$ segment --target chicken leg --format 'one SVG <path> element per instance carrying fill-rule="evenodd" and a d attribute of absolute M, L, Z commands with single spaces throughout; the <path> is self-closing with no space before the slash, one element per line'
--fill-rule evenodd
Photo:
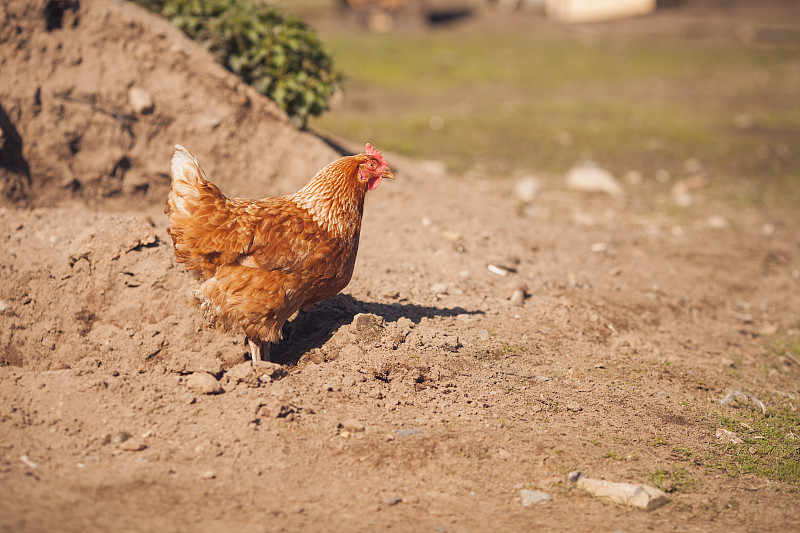
<path fill-rule="evenodd" d="M 265 361 L 269 362 L 270 343 L 266 342 L 262 342 L 251 340 L 253 339 L 248 338 L 249 348 L 251 359 L 253 361 Z"/>

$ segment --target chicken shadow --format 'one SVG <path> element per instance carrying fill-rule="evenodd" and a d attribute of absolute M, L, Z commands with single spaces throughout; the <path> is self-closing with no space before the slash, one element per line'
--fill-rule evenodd
<path fill-rule="evenodd" d="M 443 308 L 413 304 L 365 302 L 346 294 L 338 294 L 304 312 L 299 313 L 293 320 L 285 325 L 283 330 L 284 340 L 271 346 L 270 357 L 271 361 L 283 364 L 296 364 L 304 354 L 313 349 L 322 347 L 341 326 L 352 323 L 355 316 L 360 313 L 370 313 L 381 317 L 387 322 L 394 322 L 401 318 L 406 318 L 418 325 L 423 318 L 451 317 L 463 314 L 484 314 L 479 310 L 466 310 L 460 307 Z"/>
<path fill-rule="evenodd" d="M 1 102 L 0 104 L 0 134 L 3 138 L 0 142 L 0 191 L 6 200 L 14 202 L 23 203 L 28 200 L 31 190 L 31 175 L 29 166 L 23 154 L 23 139 L 14 125 Z"/>

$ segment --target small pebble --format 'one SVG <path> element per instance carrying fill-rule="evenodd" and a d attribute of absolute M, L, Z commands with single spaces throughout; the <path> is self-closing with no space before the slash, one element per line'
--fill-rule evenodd
<path fill-rule="evenodd" d="M 595 243 L 591 245 L 590 250 L 593 252 L 597 253 L 606 251 L 608 247 L 607 243 L 599 242 L 601 243 Z"/>
<path fill-rule="evenodd" d="M 516 184 L 514 188 L 514 193 L 518 200 L 523 203 L 532 203 L 535 199 L 541 188 L 541 184 L 537 178 L 528 175 L 527 177 L 521 178 Z"/>
<path fill-rule="evenodd" d="M 525 298 L 525 292 L 522 288 L 518 288 L 513 291 L 510 299 L 510 303 L 515 306 L 522 306 Z"/>
<path fill-rule="evenodd" d="M 458 241 L 462 239 L 462 237 L 459 233 L 451 231 L 452 230 L 443 230 L 441 233 L 443 237 L 450 241 L 454 241 L 452 242 Z"/>
<path fill-rule="evenodd" d="M 5 301 L 1 300 L 0 301 L 0 313 L 4 313 L 9 307 L 9 306 Z"/>
<path fill-rule="evenodd" d="M 551 501 L 552 497 L 550 494 L 543 492 L 526 489 L 522 489 L 520 492 L 521 499 L 522 501 L 522 505 L 526 507 L 542 503 Z"/>
<path fill-rule="evenodd" d="M 566 410 L 574 412 L 578 412 L 582 411 L 582 407 L 574 401 L 571 401 L 566 403 Z"/>
<path fill-rule="evenodd" d="M 623 190 L 621 186 L 610 172 L 597 166 L 595 163 L 588 163 L 574 167 L 567 172 L 566 179 L 566 183 L 569 188 L 580 191 L 589 192 L 599 192 L 608 194 L 614 196 L 619 196 L 623 195 Z"/>
<path fill-rule="evenodd" d="M 721 441 L 735 445 L 743 444 L 743 440 L 731 431 L 724 428 L 718 428 L 716 432 L 716 438 Z"/>
<path fill-rule="evenodd" d="M 711 228 L 717 229 L 721 229 L 728 228 L 729 224 L 728 220 L 724 217 L 720 215 L 712 215 L 706 220 L 707 225 Z"/>
<path fill-rule="evenodd" d="M 382 499 L 382 501 L 384 504 L 392 506 L 402 502 L 402 498 L 396 495 L 390 495 Z"/>
<path fill-rule="evenodd" d="M 690 186 L 686 179 L 675 183 L 671 189 L 670 194 L 675 204 L 682 207 L 689 207 L 692 203 L 692 197 L 690 193 Z"/>
<path fill-rule="evenodd" d="M 129 432 L 121 431 L 111 436 L 109 442 L 112 444 L 119 444 L 123 443 L 131 438 L 132 436 Z"/>
<path fill-rule="evenodd" d="M 140 114 L 147 114 L 152 113 L 154 106 L 152 98 L 148 92 L 138 87 L 134 87 L 129 92 L 129 101 L 131 106 L 135 113 Z"/>
<path fill-rule="evenodd" d="M 435 294 L 447 294 L 448 292 L 448 284 L 444 283 L 437 283 L 433 285 L 432 284 L 431 291 Z"/>
<path fill-rule="evenodd" d="M 491 264 L 487 266 L 488 270 L 492 273 L 500 276 L 504 276 L 508 275 L 509 271 L 508 270 L 498 266 Z"/>
<path fill-rule="evenodd" d="M 200 477 L 207 480 L 213 479 L 217 476 L 213 470 L 207 470 L 202 473 Z"/>

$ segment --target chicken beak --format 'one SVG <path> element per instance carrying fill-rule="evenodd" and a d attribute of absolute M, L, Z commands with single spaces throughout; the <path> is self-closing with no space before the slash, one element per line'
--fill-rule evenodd
<path fill-rule="evenodd" d="M 382 178 L 395 179 L 395 175 L 392 171 L 387 169 L 387 170 L 383 172 L 381 176 Z"/>

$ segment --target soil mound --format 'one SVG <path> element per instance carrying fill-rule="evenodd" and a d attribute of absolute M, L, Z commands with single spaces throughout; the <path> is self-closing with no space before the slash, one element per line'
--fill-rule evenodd
<path fill-rule="evenodd" d="M 230 347 L 232 341 L 208 329 L 190 308 L 187 277 L 174 267 L 171 247 L 160 212 L 169 186 L 169 162 L 174 143 L 181 143 L 195 153 L 210 176 L 228 196 L 260 197 L 293 191 L 338 154 L 316 136 L 296 130 L 282 110 L 219 65 L 212 56 L 162 19 L 131 3 L 106 0 L 46 0 L 31 2 L 12 0 L 0 11 L 0 67 L 4 77 L 0 89 L 0 204 L 7 207 L 0 215 L 7 255 L 3 265 L 3 302 L 2 363 L 40 369 L 109 364 L 136 369 L 174 354 L 169 341 L 181 345 L 177 371 L 188 369 L 218 371 L 225 359 L 215 342 Z"/>
<path fill-rule="evenodd" d="M 295 130 L 282 110 L 227 71 L 207 53 L 166 21 L 130 3 L 107 0 L 10 0 L 0 12 L 0 69 L 4 77 L 0 89 L 0 203 L 21 206 L 54 206 L 78 198 L 91 206 L 115 209 L 131 209 L 162 202 L 168 186 L 168 162 L 174 143 L 183 144 L 197 155 L 209 174 L 229 196 L 265 196 L 304 181 L 337 154 L 314 136 Z"/>

